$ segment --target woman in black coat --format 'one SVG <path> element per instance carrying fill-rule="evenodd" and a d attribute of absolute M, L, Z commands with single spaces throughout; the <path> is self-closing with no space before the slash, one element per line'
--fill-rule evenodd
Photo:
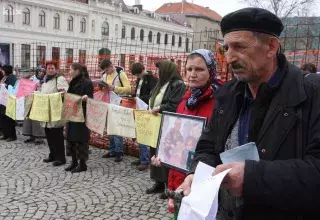
<path fill-rule="evenodd" d="M 0 119 L 2 128 L 3 136 L 0 137 L 0 140 L 5 140 L 9 142 L 17 140 L 16 129 L 16 121 L 5 115 L 6 109 L 6 107 L 1 105 L 0 108 L 0 115 L 1 119 Z M 1 83 L 5 84 L 5 87 L 8 89 L 9 84 L 10 85 L 14 87 L 16 83 L 17 79 L 13 74 L 13 67 L 10 65 L 4 65 L 2 68 L 2 72 L 4 73 L 4 77 L 2 78 Z"/>
<path fill-rule="evenodd" d="M 75 173 L 84 171 L 88 170 L 87 169 L 86 161 L 88 160 L 88 149 L 89 151 L 88 143 L 90 135 L 90 132 L 85 123 L 72 122 L 68 122 L 67 127 L 67 140 L 70 147 L 70 151 L 72 159 L 71 164 L 64 170 L 69 171 Z M 73 63 L 70 68 L 70 74 L 72 78 L 69 88 L 67 92 L 73 94 L 77 95 L 82 96 L 82 101 L 88 98 L 93 98 L 93 86 L 91 80 L 88 78 L 87 67 L 79 63 Z M 83 101 L 82 105 L 83 109 L 84 116 L 86 116 L 86 103 Z M 78 164 L 78 159 L 80 161 Z"/>

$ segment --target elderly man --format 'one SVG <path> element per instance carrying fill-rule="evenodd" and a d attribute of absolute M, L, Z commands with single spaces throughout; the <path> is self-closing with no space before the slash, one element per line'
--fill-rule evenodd
<path fill-rule="evenodd" d="M 229 14 L 222 19 L 221 28 L 224 38 L 225 55 L 237 79 L 233 80 L 216 92 L 215 97 L 217 101 L 210 122 L 199 140 L 190 173 L 180 187 L 186 195 L 190 192 L 190 188 L 197 163 L 201 161 L 212 166 L 216 167 L 216 174 L 232 167 L 221 186 L 218 216 L 218 220 L 249 219 L 261 220 L 310 219 L 315 219 L 319 217 L 310 217 L 311 214 L 319 213 L 320 201 L 320 98 L 320 77 L 316 74 L 307 75 L 298 68 L 289 63 L 284 55 L 280 53 L 280 44 L 279 37 L 284 27 L 280 19 L 269 11 L 256 8 L 247 8 Z M 261 161 L 247 161 L 221 165 L 220 153 L 249 142 L 256 142 Z"/>

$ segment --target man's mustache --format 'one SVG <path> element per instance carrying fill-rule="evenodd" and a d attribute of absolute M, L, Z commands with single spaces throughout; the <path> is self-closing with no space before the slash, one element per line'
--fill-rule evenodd
<path fill-rule="evenodd" d="M 232 69 L 235 69 L 233 70 L 243 68 L 243 66 L 239 63 L 232 63 L 231 65 Z"/>

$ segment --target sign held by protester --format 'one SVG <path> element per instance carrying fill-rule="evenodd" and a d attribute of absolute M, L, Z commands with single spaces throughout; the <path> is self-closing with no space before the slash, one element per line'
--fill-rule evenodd
<path fill-rule="evenodd" d="M 108 107 L 108 118 L 107 131 L 108 135 L 118 135 L 124 137 L 132 138 L 136 138 L 135 124 L 133 112 L 133 109 L 131 109 L 115 105 L 110 104 Z"/>
<path fill-rule="evenodd" d="M 16 120 L 16 100 L 15 96 L 11 95 L 10 95 L 7 101 L 7 103 L 5 115 L 9 117 L 14 120 Z"/>
<path fill-rule="evenodd" d="M 62 119 L 65 120 L 73 122 L 85 122 L 82 105 L 82 97 L 80 96 L 68 93 L 65 93 L 64 98 L 63 108 L 62 113 Z"/>
<path fill-rule="evenodd" d="M 108 104 L 103 102 L 97 101 L 93 99 L 88 98 L 87 101 L 87 107 L 86 124 L 88 128 L 92 131 L 97 133 L 101 135 L 103 135 L 105 130 L 107 117 L 108 109 Z"/>
<path fill-rule="evenodd" d="M 50 120 L 50 115 L 49 96 L 44 94 L 34 94 L 33 103 L 31 108 L 30 117 L 28 117 L 32 120 L 43 122 L 49 122 Z"/>
<path fill-rule="evenodd" d="M 37 83 L 32 81 L 28 79 L 23 79 L 23 78 L 19 80 L 19 85 L 18 85 L 16 97 L 18 98 L 27 96 L 28 95 L 31 93 L 32 93 L 37 89 L 38 85 Z"/>
<path fill-rule="evenodd" d="M 59 121 L 61 120 L 62 108 L 62 102 L 61 93 L 52 93 L 54 94 L 49 94 L 49 98 L 50 112 L 50 121 L 54 122 L 55 121 Z"/>
<path fill-rule="evenodd" d="M 25 104 L 25 97 L 19 97 L 21 98 L 17 98 L 16 101 L 16 120 L 24 120 Z"/>
<path fill-rule="evenodd" d="M 0 105 L 6 106 L 7 105 L 7 101 L 9 97 L 9 93 L 4 84 L 1 84 L 0 95 Z"/>
<path fill-rule="evenodd" d="M 150 112 L 149 111 L 135 110 L 135 121 L 137 138 L 137 142 L 151 147 L 156 148 L 158 139 L 161 121 L 161 116 L 160 114 L 156 115 L 154 115 Z"/>

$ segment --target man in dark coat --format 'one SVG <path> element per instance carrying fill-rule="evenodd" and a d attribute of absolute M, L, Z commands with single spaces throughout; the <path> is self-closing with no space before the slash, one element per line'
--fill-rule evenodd
<path fill-rule="evenodd" d="M 151 92 L 154 88 L 157 82 L 157 80 L 153 75 L 146 72 L 144 67 L 143 64 L 137 62 L 137 63 L 132 64 L 131 71 L 133 75 L 137 76 L 137 78 L 135 90 L 135 95 L 147 104 L 149 104 L 149 100 Z M 132 165 L 136 165 L 138 170 L 142 171 L 147 169 L 149 164 L 149 153 L 148 146 L 141 144 L 139 144 L 139 152 L 140 156 L 139 160 L 132 162 Z"/>
<path fill-rule="evenodd" d="M 316 74 L 308 75 L 298 68 L 289 63 L 284 55 L 280 53 L 280 46 L 279 37 L 284 27 L 278 17 L 266 10 L 255 8 L 246 8 L 232 13 L 224 17 L 221 22 L 221 28 L 224 38 L 225 55 L 228 62 L 231 66 L 236 78 L 217 91 L 215 95 L 216 103 L 210 122 L 198 142 L 194 159 L 191 166 L 191 171 L 180 188 L 184 190 L 185 195 L 189 194 L 194 172 L 199 160 L 216 168 L 216 174 L 228 169 L 232 168 L 223 181 L 220 192 L 218 214 L 217 219 L 274 220 L 318 219 L 310 215 L 319 214 L 320 200 L 320 110 L 320 76 Z M 225 151 L 249 142 L 255 142 L 260 156 L 260 161 L 249 160 L 226 164 L 222 164 L 219 154 Z"/>

